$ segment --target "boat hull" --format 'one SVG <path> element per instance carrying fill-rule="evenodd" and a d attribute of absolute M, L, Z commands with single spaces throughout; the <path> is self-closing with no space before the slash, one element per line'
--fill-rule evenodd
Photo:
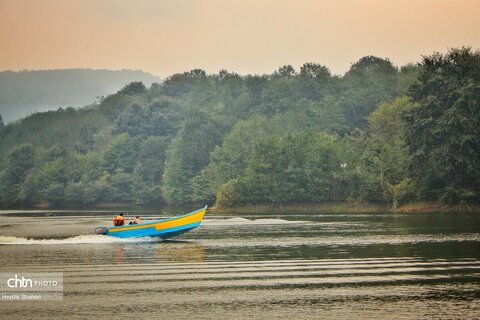
<path fill-rule="evenodd" d="M 105 235 L 121 238 L 144 237 L 157 237 L 161 239 L 166 239 L 174 237 L 189 231 L 201 225 L 204 216 L 207 209 L 207 207 L 203 208 L 181 216 L 169 219 L 161 220 L 135 225 L 130 225 L 106 228 Z"/>

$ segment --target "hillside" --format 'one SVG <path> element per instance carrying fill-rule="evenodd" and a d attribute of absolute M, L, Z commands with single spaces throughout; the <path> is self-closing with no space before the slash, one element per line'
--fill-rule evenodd
<path fill-rule="evenodd" d="M 298 71 L 287 65 L 268 75 L 241 75 L 223 70 L 216 74 L 208 74 L 198 69 L 170 76 L 164 82 L 147 87 L 142 82 L 133 82 L 89 107 L 80 109 L 69 108 L 34 114 L 20 121 L 0 126 L 0 204 L 4 206 L 94 206 L 101 203 L 125 202 L 146 205 L 206 203 L 216 200 L 218 206 L 321 204 L 345 202 L 382 204 L 395 208 L 403 203 L 421 201 L 440 201 L 463 208 L 478 204 L 480 197 L 480 165 L 478 161 L 480 146 L 480 52 L 462 48 L 422 58 L 421 64 L 396 67 L 388 59 L 366 56 L 354 63 L 344 76 L 333 76 L 327 67 L 314 63 L 305 63 Z"/>
<path fill-rule="evenodd" d="M 117 91 L 125 85 L 133 81 L 141 81 L 148 85 L 154 82 L 160 82 L 160 78 L 139 70 L 122 70 L 118 71 L 81 69 L 63 69 L 56 70 L 21 71 L 19 72 L 7 71 L 0 72 L 0 114 L 6 123 L 19 119 L 35 112 L 55 110 L 61 107 L 65 108 L 70 106 L 79 107 L 93 103 L 99 97 L 108 95 Z"/>

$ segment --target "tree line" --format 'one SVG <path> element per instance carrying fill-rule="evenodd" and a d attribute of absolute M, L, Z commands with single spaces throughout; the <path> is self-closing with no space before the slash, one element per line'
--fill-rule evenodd
<path fill-rule="evenodd" d="M 150 205 L 206 203 L 214 200 L 223 207 L 257 204 L 276 205 L 333 202 L 383 203 L 391 207 L 414 201 L 440 201 L 450 204 L 478 204 L 480 197 L 480 52 L 458 47 L 443 54 L 437 53 L 424 57 L 420 63 L 397 67 L 388 60 L 372 56 L 361 58 L 342 76 L 332 75 L 327 66 L 307 62 L 298 71 L 288 64 L 268 75 L 241 75 L 223 70 L 213 75 L 198 69 L 173 75 L 160 84 L 154 83 L 148 88 L 140 82 L 135 82 L 87 107 L 79 109 L 70 108 L 34 114 L 24 119 L 5 125 L 0 119 L 0 202 L 2 206 L 32 206 L 42 204 L 54 206 L 82 206 L 110 202 L 123 202 Z"/>

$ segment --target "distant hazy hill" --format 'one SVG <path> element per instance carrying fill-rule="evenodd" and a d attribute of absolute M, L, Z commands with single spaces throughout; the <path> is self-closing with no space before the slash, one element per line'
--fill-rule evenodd
<path fill-rule="evenodd" d="M 64 69 L 58 70 L 23 71 L 17 72 L 8 71 L 0 72 L 0 114 L 6 122 L 21 118 L 35 112 L 53 110 L 63 107 L 74 106 L 83 106 L 94 102 L 97 97 L 109 95 L 121 89 L 124 85 L 133 81 L 141 81 L 147 86 L 154 82 L 160 82 L 160 78 L 139 70 L 122 70 L 118 71 L 81 69 Z"/>

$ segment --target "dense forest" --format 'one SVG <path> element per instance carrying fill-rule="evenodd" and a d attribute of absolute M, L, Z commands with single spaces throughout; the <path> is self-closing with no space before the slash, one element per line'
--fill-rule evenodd
<path fill-rule="evenodd" d="M 91 206 L 107 202 L 124 202 L 147 205 L 206 203 L 215 200 L 219 207 L 228 207 L 255 204 L 275 205 L 335 202 L 380 203 L 394 208 L 406 202 L 435 201 L 453 205 L 477 205 L 480 197 L 480 53 L 467 47 L 423 57 L 421 63 L 397 67 L 388 60 L 372 56 L 361 57 L 343 76 L 332 75 L 327 66 L 306 62 L 298 71 L 288 64 L 268 75 L 241 75 L 223 70 L 216 74 L 208 74 L 199 69 L 171 76 L 161 83 L 155 83 L 147 88 L 142 82 L 132 82 L 116 93 L 82 109 L 69 108 L 34 114 L 20 121 L 0 125 L 0 202 L 4 207 L 44 205 L 57 206 Z"/>
<path fill-rule="evenodd" d="M 159 78 L 139 70 L 102 70 L 80 69 L 62 69 L 60 70 L 6 71 L 0 72 L 0 112 L 5 122 L 17 120 L 33 113 L 58 109 L 59 107 L 82 106 L 92 103 L 96 98 L 114 93 L 127 84 L 133 81 L 141 81 L 148 85 L 154 82 L 160 82 Z"/>

